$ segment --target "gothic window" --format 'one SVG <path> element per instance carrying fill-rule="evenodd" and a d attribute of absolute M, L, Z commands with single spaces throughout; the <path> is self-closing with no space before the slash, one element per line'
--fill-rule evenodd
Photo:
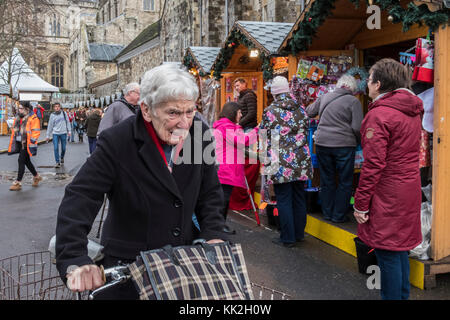
<path fill-rule="evenodd" d="M 155 1 L 153 0 L 143 0 L 143 10 L 146 11 L 155 11 Z"/>
<path fill-rule="evenodd" d="M 50 35 L 55 36 L 61 36 L 61 26 L 60 22 L 59 17 L 56 16 L 56 14 L 53 14 L 53 17 L 50 18 L 50 24 L 49 22 L 50 30 Z"/>
<path fill-rule="evenodd" d="M 51 60 L 51 84 L 59 88 L 64 87 L 64 61 L 61 57 L 57 56 Z"/>

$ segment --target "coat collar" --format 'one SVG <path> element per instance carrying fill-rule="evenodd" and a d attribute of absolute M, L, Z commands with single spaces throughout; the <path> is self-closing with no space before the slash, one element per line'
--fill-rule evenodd
<path fill-rule="evenodd" d="M 182 199 L 182 197 L 174 176 L 176 173 L 175 169 L 172 175 L 169 171 L 164 160 L 160 154 L 157 147 L 149 135 L 145 127 L 144 120 L 140 110 L 138 110 L 133 126 L 133 135 L 138 144 L 138 152 L 145 165 L 155 178 L 159 180 L 162 185 L 166 187 L 169 191 L 180 199 Z"/>

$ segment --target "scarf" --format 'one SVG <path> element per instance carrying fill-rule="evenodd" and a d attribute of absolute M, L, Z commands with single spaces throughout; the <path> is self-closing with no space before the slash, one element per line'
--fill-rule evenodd
<path fill-rule="evenodd" d="M 29 116 L 29 114 L 27 114 L 27 115 L 22 118 L 21 118 L 18 116 L 16 117 L 14 129 L 15 135 L 15 140 L 20 134 L 21 138 L 21 143 L 23 148 L 25 148 L 27 143 L 27 137 L 26 126 Z"/>

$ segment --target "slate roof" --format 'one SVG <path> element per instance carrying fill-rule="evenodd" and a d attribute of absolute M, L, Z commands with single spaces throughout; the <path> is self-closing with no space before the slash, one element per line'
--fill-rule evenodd
<path fill-rule="evenodd" d="M 128 46 L 127 46 L 115 57 L 116 59 L 139 47 L 145 43 L 159 36 L 160 32 L 160 20 L 158 20 L 158 21 L 150 25 L 141 32 L 136 38 L 132 40 Z"/>
<path fill-rule="evenodd" d="M 260 45 L 264 51 L 269 54 L 276 54 L 280 46 L 285 38 L 291 30 L 294 24 L 292 23 L 268 22 L 244 21 L 236 21 L 233 29 L 236 28 L 253 41 Z"/>
<path fill-rule="evenodd" d="M 187 51 L 188 51 L 195 60 L 197 64 L 203 71 L 204 72 L 208 74 L 211 72 L 211 68 L 220 50 L 220 48 L 216 47 L 188 47 Z"/>
<path fill-rule="evenodd" d="M 10 93 L 10 89 L 9 85 L 5 84 L 0 84 L 0 94 L 5 95 L 9 95 Z"/>
<path fill-rule="evenodd" d="M 124 46 L 120 45 L 116 45 L 97 43 L 89 43 L 89 50 L 90 60 L 93 61 L 99 61 L 112 62 L 117 55 L 123 50 Z"/>

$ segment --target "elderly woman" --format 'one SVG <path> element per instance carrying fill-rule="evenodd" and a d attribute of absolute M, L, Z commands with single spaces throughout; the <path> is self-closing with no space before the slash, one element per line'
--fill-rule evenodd
<path fill-rule="evenodd" d="M 310 153 L 306 137 L 308 118 L 303 108 L 290 97 L 288 80 L 278 75 L 273 81 L 271 88 L 271 92 L 274 98 L 273 103 L 265 109 L 260 127 L 262 138 L 267 133 L 267 147 L 262 148 L 267 155 L 262 174 L 267 175 L 267 182 L 274 185 L 281 230 L 280 237 L 272 240 L 275 244 L 290 248 L 294 247 L 296 243 L 304 240 L 304 231 L 306 224 L 306 197 L 304 188 L 305 182 L 312 177 L 312 170 Z"/>
<path fill-rule="evenodd" d="M 381 272 L 381 299 L 409 299 L 409 268 L 408 251 L 420 244 L 422 240 L 420 215 L 421 211 L 421 186 L 419 166 L 419 157 L 421 130 L 421 116 L 423 112 L 422 100 L 408 89 L 411 77 L 405 66 L 392 59 L 382 59 L 372 66 L 368 82 L 369 96 L 373 99 L 361 129 L 362 143 L 365 162 L 361 172 L 359 184 L 355 196 L 354 215 L 358 222 L 358 235 L 361 240 L 374 249 Z"/>
<path fill-rule="evenodd" d="M 360 140 L 360 129 L 363 116 L 362 106 L 357 98 L 353 95 L 357 88 L 356 80 L 351 75 L 344 75 L 338 80 L 335 91 L 326 94 L 320 97 L 305 110 L 310 117 L 320 116 L 319 124 L 315 134 L 316 153 L 319 165 L 322 208 L 322 212 L 325 219 L 337 223 L 348 221 L 347 213 L 351 211 L 350 201 L 352 194 L 354 165 L 355 159 L 355 149 Z M 338 177 L 338 182 L 336 187 L 336 173 Z"/>
<path fill-rule="evenodd" d="M 179 156 L 185 148 L 198 151 L 200 144 L 202 154 L 207 145 L 200 136 L 193 136 L 194 128 L 201 128 L 204 133 L 208 128 L 200 121 L 193 126 L 195 104 L 198 94 L 198 88 L 191 74 L 169 65 L 163 65 L 146 72 L 142 79 L 140 109 L 137 114 L 102 132 L 98 139 L 96 149 L 67 188 L 58 212 L 56 231 L 56 259 L 58 271 L 72 291 L 90 290 L 103 285 L 100 269 L 87 255 L 87 236 L 103 201 L 103 194 L 107 194 L 109 201 L 109 209 L 102 233 L 101 243 L 104 247 L 105 259 L 101 262 L 106 268 L 121 262 L 132 262 L 141 251 L 160 248 L 168 244 L 173 246 L 190 245 L 195 238 L 202 238 L 211 243 L 219 242 L 227 237 L 222 231 L 225 223 L 221 212 L 223 201 L 222 191 L 213 161 L 194 163 L 194 152 L 185 151 L 187 155 Z M 101 297 L 109 299 L 137 299 L 138 295 L 130 281 L 121 287 L 111 290 L 110 295 Z M 195 211 L 201 230 L 198 234 L 191 218 Z M 186 140 L 188 133 L 192 137 Z"/>

